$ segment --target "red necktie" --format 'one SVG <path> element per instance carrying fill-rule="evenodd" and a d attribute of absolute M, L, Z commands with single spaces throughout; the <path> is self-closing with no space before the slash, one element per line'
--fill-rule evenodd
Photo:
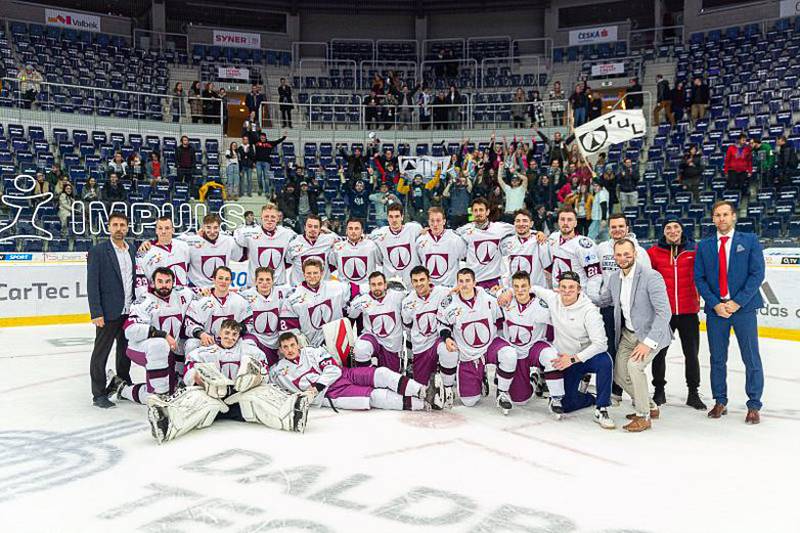
<path fill-rule="evenodd" d="M 728 295 L 727 262 L 726 251 L 725 246 L 730 237 L 728 236 L 720 236 L 719 259 L 719 279 L 720 297 L 723 298 Z"/>

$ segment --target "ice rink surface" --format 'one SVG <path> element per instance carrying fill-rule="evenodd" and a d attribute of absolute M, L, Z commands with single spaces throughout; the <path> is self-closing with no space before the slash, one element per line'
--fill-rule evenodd
<path fill-rule="evenodd" d="M 122 402 L 112 410 L 92 408 L 87 367 L 94 334 L 90 325 L 0 329 L 0 529 L 5 533 L 26 531 L 115 532 L 253 532 L 257 531 L 374 532 L 643 532 L 764 533 L 800 531 L 797 485 L 800 472 L 800 343 L 761 339 L 766 378 L 761 426 L 745 426 L 743 368 L 734 341 L 729 365 L 729 415 L 718 421 L 685 406 L 682 356 L 676 341 L 668 359 L 668 401 L 652 430 L 640 434 L 603 430 L 591 421 L 591 409 L 568 415 L 561 422 L 550 418 L 544 400 L 535 400 L 504 418 L 487 397 L 475 409 L 459 406 L 447 413 L 374 412 L 333 412 L 328 409 L 312 409 L 306 434 L 280 432 L 244 422 L 223 421 L 159 447 L 151 437 L 143 406 Z M 710 405 L 707 346 L 703 334 L 703 399 Z M 624 402 L 611 413 L 620 428 L 631 404 Z M 134 379 L 142 378 L 142 371 L 134 366 Z"/>

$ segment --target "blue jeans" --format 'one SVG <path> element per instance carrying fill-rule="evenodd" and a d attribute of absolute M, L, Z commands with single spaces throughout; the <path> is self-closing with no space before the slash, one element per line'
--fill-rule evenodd
<path fill-rule="evenodd" d="M 605 235 L 606 231 L 601 229 L 601 220 L 592 220 L 590 224 L 588 229 L 587 236 L 591 239 L 597 241 L 601 235 Z M 604 238 L 599 240 L 605 240 Z"/>
<path fill-rule="evenodd" d="M 259 194 L 267 193 L 271 192 L 272 186 L 272 175 L 269 162 L 265 161 L 256 161 L 256 170 L 258 182 Z"/>
<path fill-rule="evenodd" d="M 226 168 L 225 182 L 224 184 L 229 195 L 239 196 L 239 186 L 240 172 L 238 163 L 229 163 Z"/>
<path fill-rule="evenodd" d="M 581 125 L 586 122 L 586 118 L 587 112 L 586 108 L 580 107 L 578 108 L 574 108 L 573 111 L 574 122 L 574 126 L 577 127 Z"/>
<path fill-rule="evenodd" d="M 716 402 L 724 405 L 728 403 L 726 378 L 727 374 L 727 361 L 731 327 L 734 330 L 745 367 L 745 389 L 748 397 L 747 408 L 760 410 L 762 406 L 761 398 L 764 386 L 764 378 L 758 343 L 757 314 L 755 310 L 746 312 L 738 311 L 728 318 L 722 318 L 712 310 L 706 317 L 708 341 L 710 349 L 711 375 L 710 373 L 712 394 Z"/>
<path fill-rule="evenodd" d="M 240 195 L 252 196 L 252 184 L 253 168 L 249 168 L 242 167 L 240 170 L 240 182 L 239 189 Z"/>
<path fill-rule="evenodd" d="M 606 351 L 592 357 L 586 361 L 574 364 L 565 371 L 563 377 L 565 394 L 562 400 L 562 406 L 565 412 L 572 412 L 595 404 L 598 408 L 610 406 L 611 389 L 613 378 L 613 367 L 611 357 Z M 597 397 L 579 391 L 579 386 L 584 375 L 593 373 L 596 377 Z"/>

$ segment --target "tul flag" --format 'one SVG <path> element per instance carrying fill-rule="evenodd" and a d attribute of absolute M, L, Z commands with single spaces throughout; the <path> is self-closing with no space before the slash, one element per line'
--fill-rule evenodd
<path fill-rule="evenodd" d="M 586 156 L 595 155 L 604 150 L 611 145 L 624 142 L 633 138 L 645 136 L 646 130 L 646 122 L 643 110 L 615 110 L 574 129 L 575 138 L 582 153 Z"/>

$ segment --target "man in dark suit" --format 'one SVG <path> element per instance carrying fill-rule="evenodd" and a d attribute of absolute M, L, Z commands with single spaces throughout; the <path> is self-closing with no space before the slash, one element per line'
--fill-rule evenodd
<path fill-rule="evenodd" d="M 128 231 L 128 219 L 124 214 L 114 213 L 109 216 L 108 226 L 111 239 L 98 244 L 89 251 L 87 262 L 87 280 L 89 305 L 92 322 L 96 327 L 96 338 L 90 362 L 90 373 L 94 406 L 106 409 L 115 405 L 108 399 L 106 373 L 106 364 L 112 345 L 116 340 L 116 374 L 130 385 L 130 373 L 131 361 L 126 354 L 127 344 L 123 328 L 134 297 L 135 261 L 135 250 L 124 241 Z"/>
<path fill-rule="evenodd" d="M 758 424 L 760 420 L 761 399 L 764 383 L 763 370 L 758 346 L 757 310 L 763 306 L 760 287 L 765 277 L 765 263 L 761 247 L 755 234 L 735 231 L 736 214 L 732 202 L 720 201 L 713 205 L 712 214 L 717 233 L 699 242 L 695 263 L 695 282 L 705 304 L 708 340 L 711 357 L 711 388 L 716 404 L 708 414 L 709 418 L 719 418 L 727 413 L 727 402 L 726 367 L 731 327 L 735 331 L 745 368 L 747 403 L 748 410 L 745 421 L 750 424 Z"/>

